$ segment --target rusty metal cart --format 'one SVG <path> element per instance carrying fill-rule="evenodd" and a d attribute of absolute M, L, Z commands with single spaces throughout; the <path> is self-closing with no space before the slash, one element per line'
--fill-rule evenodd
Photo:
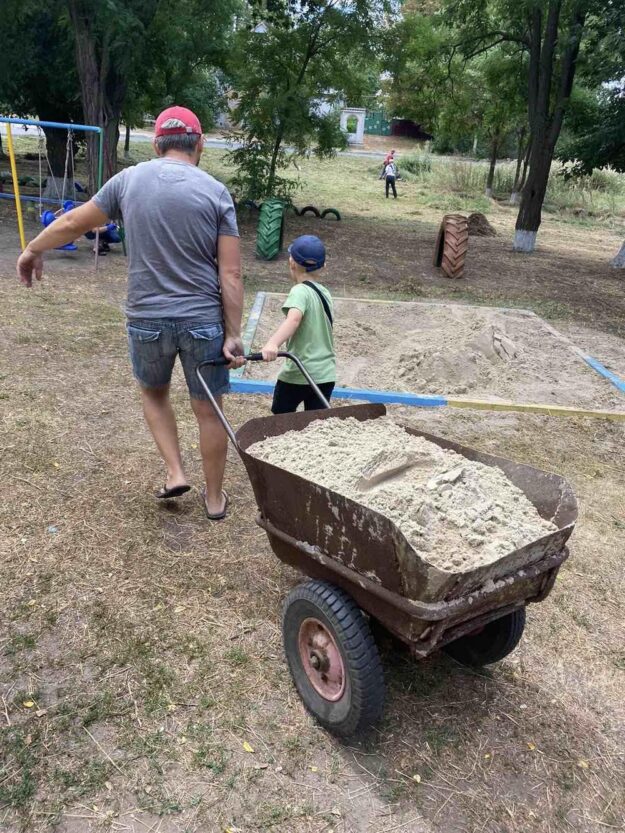
<path fill-rule="evenodd" d="M 201 376 L 203 364 L 196 370 L 216 412 L 248 472 L 259 509 L 257 523 L 265 530 L 276 557 L 312 579 L 292 589 L 283 606 L 283 633 L 285 652 L 295 685 L 306 707 L 326 729 L 348 737 L 364 730 L 381 716 L 384 699 L 384 682 L 380 659 L 368 619 L 376 620 L 408 646 L 415 658 L 420 659 L 441 648 L 463 664 L 480 666 L 496 662 L 516 648 L 524 630 L 526 604 L 545 600 L 568 553 L 566 545 L 578 515 L 575 495 L 565 478 L 495 456 L 404 426 L 407 431 L 485 465 L 499 467 L 535 506 L 540 516 L 554 523 L 558 529 L 482 567 L 457 573 L 443 571 L 423 560 L 392 521 L 355 501 L 248 454 L 253 443 L 287 432 L 301 430 L 314 420 L 333 418 L 365 421 L 378 419 L 387 413 L 383 405 L 357 405 L 332 409 L 317 389 L 325 409 L 252 419 L 235 433 Z M 278 354 L 292 359 L 315 387 L 297 358 L 287 353 Z M 252 354 L 247 360 L 262 360 L 261 354 Z"/>

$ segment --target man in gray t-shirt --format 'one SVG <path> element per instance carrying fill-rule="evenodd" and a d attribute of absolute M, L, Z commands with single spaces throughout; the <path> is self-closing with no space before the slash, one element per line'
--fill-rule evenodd
<path fill-rule="evenodd" d="M 210 520 L 219 520 L 226 515 L 228 498 L 222 487 L 226 455 L 226 436 L 194 372 L 200 362 L 225 356 L 235 367 L 243 363 L 240 333 L 243 299 L 238 232 L 233 202 L 225 186 L 198 168 L 203 145 L 200 122 L 190 110 L 175 106 L 161 113 L 156 121 L 154 142 L 157 158 L 124 170 L 109 180 L 90 201 L 60 216 L 28 245 L 18 261 L 18 275 L 23 284 L 32 286 L 32 273 L 41 280 L 44 252 L 71 241 L 111 219 L 122 218 L 128 244 L 128 292 L 126 308 L 129 350 L 134 374 L 140 386 L 145 418 L 167 469 L 165 484 L 156 497 L 166 499 L 177 497 L 189 490 L 179 447 L 175 417 L 169 398 L 169 387 L 176 356 L 180 357 L 198 424 L 206 487 L 203 494 L 205 512 Z M 207 368 L 204 377 L 216 398 L 228 390 L 228 370 L 224 367 Z"/>

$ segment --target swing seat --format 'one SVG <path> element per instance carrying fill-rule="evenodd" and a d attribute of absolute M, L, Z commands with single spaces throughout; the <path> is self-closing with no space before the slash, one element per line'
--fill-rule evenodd
<path fill-rule="evenodd" d="M 56 218 L 56 214 L 49 209 L 41 214 L 40 219 L 43 226 L 48 227 Z M 78 247 L 72 242 L 59 247 L 55 247 L 56 250 L 67 251 L 76 251 Z M 75 205 L 70 201 L 66 201 L 63 206 L 65 212 L 71 210 Z"/>

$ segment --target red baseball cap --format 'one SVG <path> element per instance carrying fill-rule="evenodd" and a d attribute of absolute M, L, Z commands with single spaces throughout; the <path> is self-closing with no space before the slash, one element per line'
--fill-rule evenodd
<path fill-rule="evenodd" d="M 201 134 L 202 130 L 200 122 L 197 116 L 190 110 L 184 107 L 178 106 L 173 106 L 160 113 L 156 120 L 155 127 L 155 136 L 157 137 L 181 134 Z"/>

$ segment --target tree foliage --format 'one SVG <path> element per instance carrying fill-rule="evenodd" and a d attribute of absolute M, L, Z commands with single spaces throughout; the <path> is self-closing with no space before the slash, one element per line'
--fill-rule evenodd
<path fill-rule="evenodd" d="M 372 54 L 374 33 L 381 23 L 384 10 L 383 2 L 324 0 L 297 2 L 277 1 L 265 4 L 253 4 L 248 21 L 236 34 L 230 68 L 235 104 L 232 115 L 237 127 L 232 137 L 236 145 L 229 157 L 237 169 L 234 184 L 241 195 L 253 199 L 275 196 L 290 197 L 298 182 L 283 174 L 296 159 L 311 152 L 321 158 L 329 156 L 346 143 L 339 127 L 337 107 L 347 95 L 353 99 L 368 82 L 361 59 L 364 53 Z"/>
<path fill-rule="evenodd" d="M 590 174 L 596 168 L 610 167 L 625 173 L 625 90 L 616 84 L 610 88 L 603 88 L 595 93 L 587 93 L 584 108 L 571 123 L 569 135 L 558 151 L 558 156 L 562 161 L 571 163 L 568 169 L 569 174 L 575 176 Z"/>

